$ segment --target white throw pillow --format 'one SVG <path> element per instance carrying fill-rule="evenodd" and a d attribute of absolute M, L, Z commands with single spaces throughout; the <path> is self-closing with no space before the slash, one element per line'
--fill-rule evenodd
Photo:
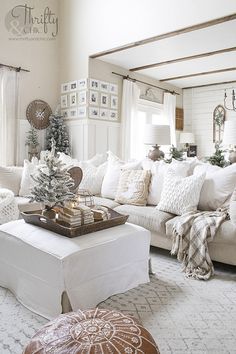
<path fill-rule="evenodd" d="M 183 178 L 179 176 L 177 176 L 173 170 L 169 169 L 165 176 L 164 180 L 163 189 L 161 195 L 161 199 L 156 208 L 163 211 L 178 215 L 181 215 L 187 212 L 197 210 L 197 206 L 199 201 L 200 193 L 204 180 L 206 174 L 198 175 L 194 175 Z"/>
<path fill-rule="evenodd" d="M 205 180 L 201 191 L 198 209 L 201 210 L 215 210 L 220 207 L 225 207 L 229 206 L 230 200 L 231 197 L 236 185 L 236 164 L 233 164 L 227 167 L 223 168 L 216 166 L 210 166 L 207 163 L 207 168 Z M 202 172 L 206 166 L 197 166 L 194 170 L 194 174 L 198 174 Z"/>
<path fill-rule="evenodd" d="M 26 197 L 30 197 L 31 195 L 31 190 L 35 184 L 34 180 L 32 179 L 31 175 L 35 174 L 37 171 L 38 162 L 37 158 L 33 158 L 31 162 L 27 160 L 24 160 L 24 165 L 22 175 L 21 183 L 20 187 L 19 196 Z"/>
<path fill-rule="evenodd" d="M 95 166 L 97 167 L 101 165 L 102 164 L 107 161 L 108 154 L 106 153 L 102 153 L 104 154 L 97 154 L 90 159 L 86 161 L 86 162 L 90 163 Z"/>
<path fill-rule="evenodd" d="M 10 190 L 15 194 L 13 195 L 19 195 L 19 192 L 21 181 L 23 169 L 23 167 L 14 167 L 16 166 L 8 167 L 4 167 L 0 166 L 0 188 L 2 188 Z"/>
<path fill-rule="evenodd" d="M 107 166 L 107 162 L 106 162 L 101 165 L 97 167 L 92 164 L 85 161 L 78 162 L 78 166 L 82 169 L 83 173 L 83 177 L 81 182 L 79 186 L 80 189 L 84 189 L 88 190 L 91 194 L 96 195 L 100 195 L 101 193 L 101 188 L 103 179 L 106 172 Z"/>
<path fill-rule="evenodd" d="M 188 175 L 189 171 L 191 165 L 188 163 L 183 161 L 179 161 L 173 160 L 172 164 L 165 163 L 163 160 L 159 161 L 153 161 L 149 159 L 142 160 L 142 166 L 144 170 L 151 170 L 151 182 L 149 186 L 149 192 L 148 197 L 147 204 L 152 205 L 157 205 L 161 198 L 161 194 L 163 187 L 164 178 L 168 170 L 171 168 L 178 176 L 185 177 Z"/>

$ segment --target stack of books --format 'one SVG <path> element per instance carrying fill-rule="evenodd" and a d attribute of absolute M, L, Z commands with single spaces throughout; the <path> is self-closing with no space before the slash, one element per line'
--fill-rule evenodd
<path fill-rule="evenodd" d="M 74 227 L 88 224 L 94 222 L 94 217 L 92 212 L 90 208 L 86 206 L 80 205 L 77 206 L 72 208 L 68 207 L 61 208 L 58 217 L 58 219 L 67 223 L 71 226 Z"/>
<path fill-rule="evenodd" d="M 95 206 L 95 207 L 91 209 L 93 213 L 94 217 L 95 222 L 96 221 L 100 221 L 109 220 L 111 218 L 111 214 L 109 213 L 108 208 L 107 208 L 103 206 L 98 206 L 99 205 Z"/>

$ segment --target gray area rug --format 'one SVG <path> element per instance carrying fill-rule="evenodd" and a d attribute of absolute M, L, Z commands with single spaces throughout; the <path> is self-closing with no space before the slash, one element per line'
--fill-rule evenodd
<path fill-rule="evenodd" d="M 236 267 L 223 266 L 219 264 L 215 264 L 216 275 L 208 282 L 186 279 L 181 271 L 181 265 L 165 251 L 154 248 L 151 250 L 153 267 L 156 274 L 151 277 L 151 282 L 140 286 L 127 292 L 127 293 L 114 296 L 100 304 L 101 308 L 116 309 L 139 318 L 151 333 L 158 344 L 161 354 L 170 353 L 190 353 L 199 354 L 210 353 L 219 354 L 236 353 Z M 48 321 L 33 313 L 20 304 L 8 290 L 0 287 L 0 354 L 21 354 L 24 347 L 36 330 Z"/>

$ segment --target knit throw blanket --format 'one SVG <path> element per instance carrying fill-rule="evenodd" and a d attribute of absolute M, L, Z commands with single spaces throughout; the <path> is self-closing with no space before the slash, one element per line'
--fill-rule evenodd
<path fill-rule="evenodd" d="M 191 277 L 196 279 L 207 280 L 214 274 L 214 269 L 208 250 L 208 242 L 212 241 L 220 225 L 228 216 L 227 209 L 216 210 L 218 211 L 206 212 L 194 211 L 184 214 L 177 219 L 173 226 L 172 232 L 173 238 L 171 254 L 176 255 L 178 260 L 182 262 L 183 270 L 187 277 Z"/>

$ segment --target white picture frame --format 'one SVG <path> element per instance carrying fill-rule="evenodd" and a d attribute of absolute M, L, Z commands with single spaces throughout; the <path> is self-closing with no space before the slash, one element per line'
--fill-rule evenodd
<path fill-rule="evenodd" d="M 69 83 L 70 89 L 71 92 L 76 91 L 77 91 L 78 87 L 78 81 L 74 80 L 76 81 L 73 81 Z"/>
<path fill-rule="evenodd" d="M 100 106 L 106 108 L 110 107 L 109 106 L 109 94 L 103 93 L 101 93 L 100 100 Z"/>
<path fill-rule="evenodd" d="M 99 112 L 99 108 L 95 107 L 90 107 L 89 110 L 89 118 L 91 118 L 95 119 L 100 118 Z"/>
<path fill-rule="evenodd" d="M 61 84 L 61 93 L 68 93 L 70 90 L 70 83 L 65 83 Z"/>
<path fill-rule="evenodd" d="M 71 119 L 76 118 L 77 118 L 78 112 L 77 113 L 77 108 L 76 107 L 69 110 L 70 111 L 69 114 L 69 118 L 73 118 Z"/>
<path fill-rule="evenodd" d="M 113 83 L 110 83 L 110 93 L 113 94 L 118 94 L 118 85 Z"/>
<path fill-rule="evenodd" d="M 80 106 L 82 105 L 86 105 L 87 103 L 87 91 L 79 91 L 78 94 L 78 105 Z"/>
<path fill-rule="evenodd" d="M 110 104 L 110 108 L 114 110 L 117 110 L 118 108 L 118 96 L 114 95 L 111 95 Z"/>
<path fill-rule="evenodd" d="M 71 93 L 70 96 L 70 105 L 71 107 L 76 106 L 77 106 L 77 93 L 75 92 L 73 93 Z"/>
<path fill-rule="evenodd" d="M 98 101 L 99 95 L 98 91 L 89 91 L 89 104 L 94 106 L 98 106 Z"/>
<path fill-rule="evenodd" d="M 87 80 L 86 78 L 84 79 L 79 79 L 77 85 L 78 90 L 83 90 L 87 89 Z"/>
<path fill-rule="evenodd" d="M 117 121 L 118 119 L 118 111 L 116 110 L 109 110 L 109 119 L 113 121 Z"/>
<path fill-rule="evenodd" d="M 62 110 L 63 108 L 67 108 L 68 106 L 68 96 L 66 95 L 62 95 L 61 98 L 61 106 Z"/>
<path fill-rule="evenodd" d="M 97 90 L 97 92 L 100 88 L 100 81 L 95 79 L 90 79 L 89 84 L 89 88 L 93 90 Z"/>
<path fill-rule="evenodd" d="M 109 120 L 109 110 L 108 109 L 100 108 L 100 118 L 102 119 Z"/>
<path fill-rule="evenodd" d="M 87 109 L 86 106 L 81 106 L 83 107 L 78 107 L 77 112 L 78 110 L 78 118 L 86 118 Z"/>
<path fill-rule="evenodd" d="M 69 118 L 70 113 L 69 109 L 63 109 L 65 110 L 61 110 L 61 114 L 65 120 L 66 119 Z"/>
<path fill-rule="evenodd" d="M 109 93 L 110 88 L 110 84 L 109 82 L 101 81 L 100 82 L 100 91 Z"/>

